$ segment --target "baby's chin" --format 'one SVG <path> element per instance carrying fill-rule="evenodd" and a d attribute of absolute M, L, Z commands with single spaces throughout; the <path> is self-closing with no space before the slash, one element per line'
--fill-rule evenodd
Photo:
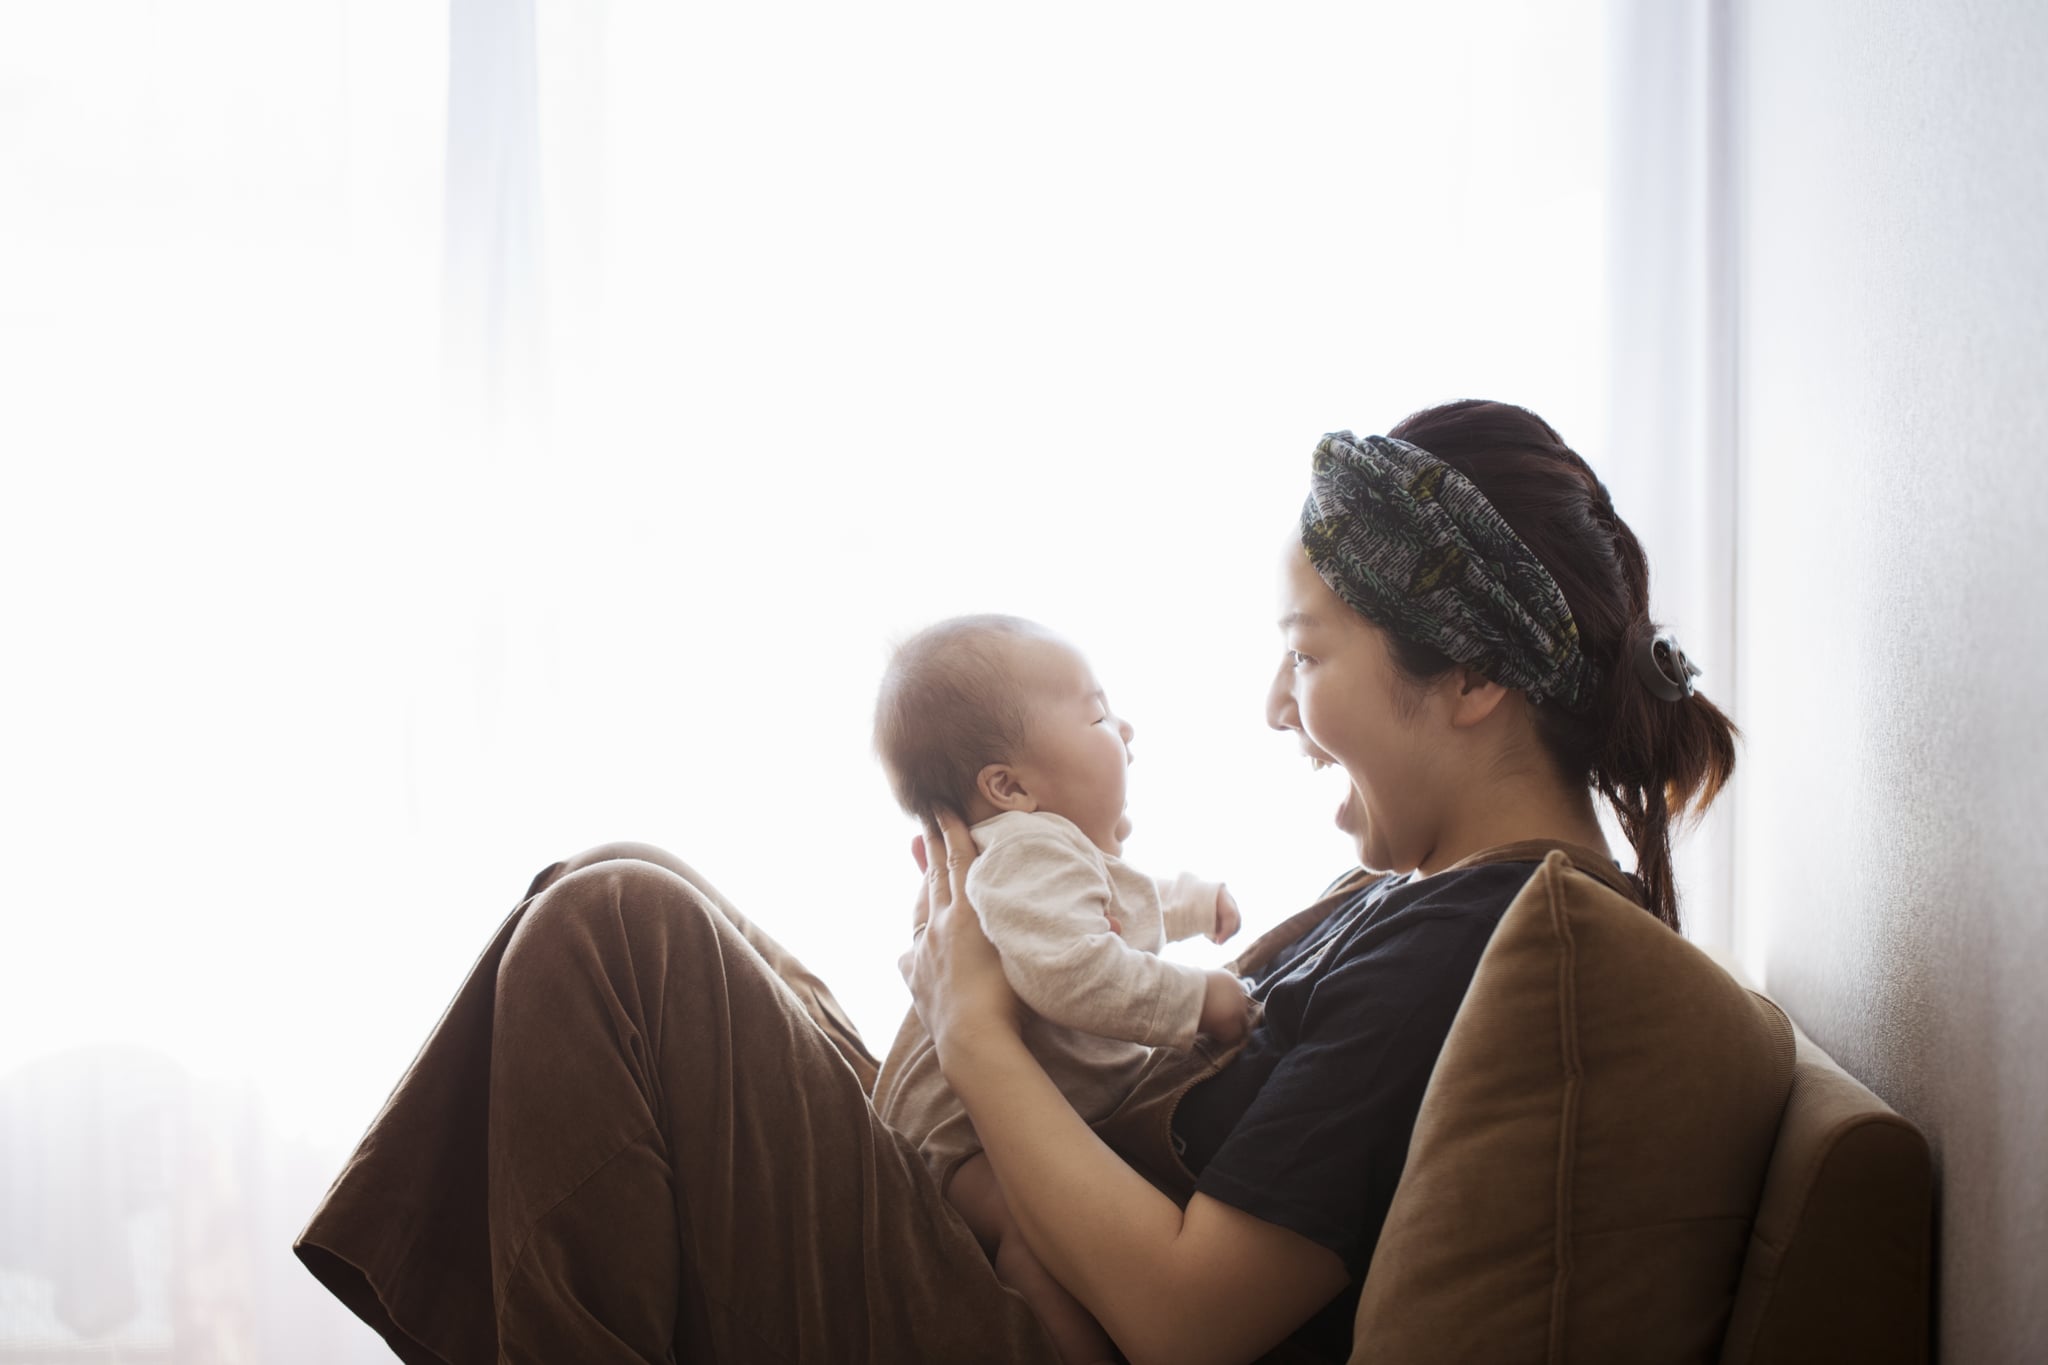
<path fill-rule="evenodd" d="M 1132 822 L 1126 812 L 1120 816 L 1113 830 L 1113 838 L 1120 844 L 1129 838 L 1132 831 Z"/>

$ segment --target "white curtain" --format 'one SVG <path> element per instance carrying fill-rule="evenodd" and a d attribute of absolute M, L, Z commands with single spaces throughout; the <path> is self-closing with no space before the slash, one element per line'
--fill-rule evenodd
<path fill-rule="evenodd" d="M 1036 615 L 1080 642 L 1136 730 L 1133 861 L 1229 878 L 1256 929 L 1295 908 L 1346 862 L 1331 787 L 1263 726 L 1260 701 L 1276 655 L 1272 582 L 1310 448 L 1325 429 L 1383 430 L 1416 406 L 1472 394 L 1526 401 L 1608 468 L 1606 26 L 1599 8 L 1501 0 L 1450 8 L 1032 7 L 316 2 L 82 0 L 1 12 L 0 311 L 7 635 L 0 825 L 9 877 L 0 985 L 0 1347 L 46 1360 L 366 1360 L 382 1349 L 290 1260 L 286 1246 L 494 926 L 538 866 L 603 838 L 650 838 L 680 851 L 836 985 L 861 1027 L 885 1042 L 907 1000 L 892 966 L 914 882 L 901 819 L 867 750 L 871 695 L 890 638 L 956 610 Z"/>
<path fill-rule="evenodd" d="M 1728 107 L 1738 88 L 1731 68 L 1728 6 L 1716 0 L 1671 5 L 1657 0 L 1609 0 L 1611 107 L 1609 447 L 1593 456 L 1621 514 L 1637 533 L 1651 558 L 1653 616 L 1673 629 L 1690 656 L 1704 671 L 1699 687 L 1740 722 L 1741 702 L 1735 627 L 1735 509 L 1736 503 L 1733 147 Z M 1697 829 L 1674 840 L 1687 933 L 1704 946 L 1742 961 L 1750 944 L 1733 900 L 1734 810 L 1741 788 L 1739 777 Z"/>
<path fill-rule="evenodd" d="M 346 1323 L 286 1250 L 350 1138 L 374 1111 L 475 944 L 476 930 L 389 894 L 433 837 L 409 794 L 408 701 L 439 625 L 428 606 L 449 576 L 424 496 L 450 480 L 438 453 L 443 155 L 448 52 L 446 11 L 399 0 L 76 0 L 0 7 L 0 597 L 6 654 L 0 680 L 0 1357 L 14 1361 L 347 1362 L 387 1359 L 373 1336 Z"/>
<path fill-rule="evenodd" d="M 1595 455 L 1606 447 L 1604 40 L 1599 9 L 1500 2 L 1429 14 L 1295 6 L 1248 21 L 1223 8 L 1053 5 L 971 19 L 949 6 L 779 7 L 713 12 L 619 3 L 538 11 L 550 440 L 534 457 L 516 630 L 559 689 L 507 701 L 509 725 L 546 731 L 532 801 L 558 804 L 527 838 L 544 842 L 589 815 L 594 790 L 617 796 L 617 829 L 671 841 L 829 973 L 864 1028 L 887 1035 L 905 1001 L 885 945 L 906 912 L 909 834 L 866 751 L 872 691 L 890 639 L 948 612 L 1002 608 L 1042 618 L 1077 639 L 1137 726 L 1133 859 L 1227 877 L 1260 917 L 1283 914 L 1339 870 L 1345 850 L 1328 823 L 1337 794 L 1262 725 L 1260 700 L 1276 659 L 1272 581 L 1311 447 L 1325 429 L 1383 430 L 1416 406 L 1476 393 L 1529 402 Z M 618 696 L 602 717 L 572 698 L 601 678 Z M 548 531 L 568 515 L 590 536 Z"/>

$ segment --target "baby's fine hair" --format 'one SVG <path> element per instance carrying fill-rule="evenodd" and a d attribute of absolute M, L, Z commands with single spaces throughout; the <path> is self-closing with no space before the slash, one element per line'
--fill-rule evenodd
<path fill-rule="evenodd" d="M 899 804 L 910 814 L 928 823 L 942 807 L 965 817 L 982 767 L 1014 757 L 1027 741 L 1028 703 L 1011 666 L 1009 644 L 1022 639 L 1049 637 L 1044 627 L 1023 618 L 993 613 L 950 618 L 921 630 L 895 648 L 881 683 L 875 712 L 874 743 Z"/>

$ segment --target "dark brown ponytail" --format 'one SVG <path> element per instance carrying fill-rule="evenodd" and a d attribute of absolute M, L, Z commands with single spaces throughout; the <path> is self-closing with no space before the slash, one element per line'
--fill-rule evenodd
<path fill-rule="evenodd" d="M 1658 630 L 1649 617 L 1649 567 L 1644 551 L 1585 462 L 1536 414 L 1506 403 L 1466 400 L 1414 413 L 1386 434 L 1418 446 L 1470 478 L 1553 575 L 1571 608 L 1585 653 L 1601 675 L 1595 696 L 1572 712 L 1552 703 L 1534 708 L 1539 737 L 1565 777 L 1588 785 L 1611 804 L 1636 856 L 1637 876 L 1647 908 L 1675 930 L 1679 926 L 1678 899 L 1671 867 L 1670 837 L 1673 824 L 1702 814 L 1734 771 L 1736 727 L 1704 694 L 1666 701 L 1651 691 L 1635 667 L 1635 654 Z M 1441 675 L 1452 663 L 1436 650 L 1394 637 L 1394 657 L 1418 681 Z"/>

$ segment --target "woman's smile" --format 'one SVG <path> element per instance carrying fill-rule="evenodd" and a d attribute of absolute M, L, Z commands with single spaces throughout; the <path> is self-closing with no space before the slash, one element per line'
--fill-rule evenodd
<path fill-rule="evenodd" d="M 1343 789 L 1332 819 L 1338 828 L 1348 833 L 1358 833 L 1351 822 L 1357 791 L 1348 774 L 1344 774 L 1338 761 L 1321 750 L 1303 735 L 1302 740 L 1303 755 L 1309 762 L 1312 770 L 1318 774 L 1336 770 L 1342 775 Z"/>
<path fill-rule="evenodd" d="M 1291 732 L 1314 769 L 1332 766 L 1342 771 L 1346 787 L 1332 817 L 1337 827 L 1352 837 L 1362 863 L 1377 870 L 1406 870 L 1428 851 L 1433 836 L 1420 812 L 1429 808 L 1430 738 L 1401 705 L 1396 671 L 1382 632 L 1343 603 L 1291 540 L 1283 562 L 1281 603 L 1282 655 L 1267 701 L 1267 720 L 1274 728 Z M 1402 800 L 1389 825 L 1386 793 L 1401 792 Z"/>
<path fill-rule="evenodd" d="M 1341 830 L 1354 835 L 1362 833 L 1354 822 L 1355 818 L 1357 790 L 1355 786 L 1347 781 L 1343 795 L 1334 814 L 1333 822 Z"/>

